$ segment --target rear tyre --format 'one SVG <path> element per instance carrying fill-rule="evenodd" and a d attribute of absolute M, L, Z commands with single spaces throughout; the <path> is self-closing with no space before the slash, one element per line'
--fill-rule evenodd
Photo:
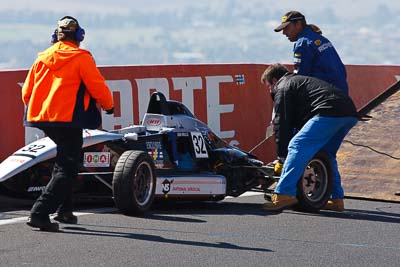
<path fill-rule="evenodd" d="M 116 206 L 122 213 L 130 215 L 143 215 L 151 206 L 154 200 L 156 184 L 155 168 L 153 160 L 146 152 L 140 151 L 134 151 L 130 150 L 123 153 L 119 159 L 114 170 L 113 181 L 112 185 L 114 202 Z"/>
<path fill-rule="evenodd" d="M 331 195 L 333 190 L 333 183 L 334 181 L 332 164 L 328 156 L 324 151 L 320 151 L 311 159 L 297 185 L 297 198 L 299 202 L 296 208 L 306 211 L 313 212 L 317 212 L 324 207 Z"/>

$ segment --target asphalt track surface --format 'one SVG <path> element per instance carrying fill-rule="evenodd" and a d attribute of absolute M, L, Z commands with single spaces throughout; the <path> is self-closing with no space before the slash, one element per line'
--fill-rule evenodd
<path fill-rule="evenodd" d="M 218 203 L 159 203 L 144 217 L 131 217 L 120 214 L 111 203 L 78 206 L 79 223 L 75 225 L 60 224 L 61 231 L 56 233 L 43 232 L 32 229 L 25 224 L 29 211 L 29 206 L 0 198 L 0 266 L 171 266 L 400 266 L 400 203 L 346 199 L 346 211 L 342 213 L 323 211 L 317 214 L 313 214 L 290 210 L 278 214 L 266 213 L 261 208 L 264 201 L 262 195 L 250 195 L 237 198 L 230 198 Z"/>

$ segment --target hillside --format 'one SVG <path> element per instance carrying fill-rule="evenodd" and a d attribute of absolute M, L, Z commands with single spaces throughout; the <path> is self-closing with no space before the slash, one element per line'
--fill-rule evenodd
<path fill-rule="evenodd" d="M 400 90 L 399 90 L 369 112 L 368 115 L 372 117 L 371 120 L 364 122 L 361 121 L 353 128 L 345 139 L 358 145 L 356 146 L 352 145 L 348 142 L 344 142 L 338 154 L 338 162 L 342 176 L 346 196 L 400 201 L 400 196 L 396 196 L 395 193 L 400 191 L 400 170 L 399 166 L 400 150 L 400 137 L 398 133 L 400 126 L 399 115 L 400 117 Z M 368 146 L 387 155 L 376 153 L 365 147 Z"/>

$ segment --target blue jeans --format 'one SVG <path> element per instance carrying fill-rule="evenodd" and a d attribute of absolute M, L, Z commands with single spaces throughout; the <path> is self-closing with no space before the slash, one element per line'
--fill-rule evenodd
<path fill-rule="evenodd" d="M 281 176 L 274 193 L 295 196 L 297 193 L 297 184 L 301 177 L 308 163 L 318 151 L 323 150 L 326 152 L 331 160 L 334 174 L 334 186 L 332 198 L 344 198 L 344 193 L 341 184 L 341 177 L 339 173 L 336 157 L 336 154 L 345 136 L 357 122 L 357 118 L 353 117 L 329 117 L 315 116 L 309 120 L 291 140 L 288 147 L 288 154 L 284 164 Z"/>

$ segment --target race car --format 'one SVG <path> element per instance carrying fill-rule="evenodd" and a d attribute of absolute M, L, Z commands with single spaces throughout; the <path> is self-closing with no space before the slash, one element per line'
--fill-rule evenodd
<path fill-rule="evenodd" d="M 265 193 L 265 199 L 269 198 L 279 177 L 274 174 L 274 164 L 265 164 L 252 154 L 230 145 L 219 137 L 205 124 L 196 118 L 184 104 L 173 100 L 167 100 L 161 92 L 156 92 L 151 95 L 147 111 L 140 125 L 134 125 L 114 131 L 94 130 L 83 130 L 84 141 L 81 165 L 74 187 L 75 196 L 112 197 L 117 208 L 124 214 L 142 215 L 149 210 L 156 199 L 175 199 L 219 201 L 228 196 L 237 197 L 246 192 L 253 190 Z M 18 150 L 0 164 L 0 185 L 3 191 L 14 196 L 36 198 L 41 192 L 51 178 L 51 173 L 56 153 L 56 145 L 46 137 L 33 142 Z M 333 185 L 332 167 L 326 155 L 320 152 L 311 160 L 298 184 L 298 208 L 313 212 L 317 211 L 325 205 L 332 191 Z"/>

